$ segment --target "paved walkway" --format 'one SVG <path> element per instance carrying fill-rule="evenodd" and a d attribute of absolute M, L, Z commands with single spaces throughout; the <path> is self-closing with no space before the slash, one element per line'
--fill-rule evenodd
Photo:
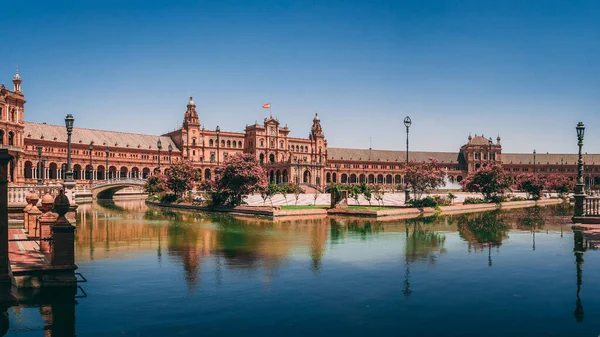
<path fill-rule="evenodd" d="M 38 268 L 49 265 L 50 264 L 47 258 L 39 251 L 39 247 L 36 241 L 9 241 L 9 260 L 13 271 L 21 269 Z M 9 239 L 26 239 L 27 235 L 23 229 L 9 229 Z"/>
<path fill-rule="evenodd" d="M 330 194 L 328 193 L 317 195 L 316 204 L 315 202 L 315 194 L 300 194 L 297 205 L 330 205 Z M 404 193 L 385 193 L 383 200 L 383 205 L 388 206 L 397 206 L 404 205 Z M 277 195 L 272 197 L 272 202 L 273 206 L 292 205 L 296 205 L 296 200 L 294 194 L 287 194 L 287 204 L 285 198 L 280 194 Z M 245 200 L 249 206 L 271 206 L 271 202 L 268 198 L 265 203 L 259 194 L 251 195 Z M 466 197 L 472 197 L 481 198 L 480 194 L 460 192 L 454 192 L 456 199 L 453 201 L 457 203 L 462 203 Z M 347 199 L 350 205 L 369 205 L 369 202 L 362 196 L 360 196 L 357 204 L 355 200 L 351 198 Z M 373 197 L 371 200 L 371 205 L 377 206 L 378 202 Z M 515 196 L 525 197 L 525 193 L 514 193 Z M 440 193 L 438 194 L 430 194 L 432 195 L 447 196 L 449 193 Z"/>

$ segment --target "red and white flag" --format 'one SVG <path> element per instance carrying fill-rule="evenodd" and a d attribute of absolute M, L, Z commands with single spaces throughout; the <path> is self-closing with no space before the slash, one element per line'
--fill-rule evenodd
<path fill-rule="evenodd" d="M 270 108 L 270 103 L 265 103 L 267 104 L 263 104 L 262 107 L 263 108 Z"/>

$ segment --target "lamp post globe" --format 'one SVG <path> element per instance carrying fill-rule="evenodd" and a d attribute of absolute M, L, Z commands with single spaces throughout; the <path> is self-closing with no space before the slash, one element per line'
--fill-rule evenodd
<path fill-rule="evenodd" d="M 75 185 L 73 178 L 72 166 L 71 157 L 71 137 L 73 129 L 74 123 L 74 118 L 71 114 L 67 114 L 65 118 L 65 125 L 67 133 L 67 143 L 68 147 L 67 152 L 67 164 L 65 176 L 65 180 L 62 185 L 67 189 L 72 189 Z"/>
<path fill-rule="evenodd" d="M 578 161 L 577 182 L 576 182 L 574 198 L 575 200 L 574 213 L 574 217 L 580 217 L 584 216 L 584 202 L 585 196 L 584 192 L 583 171 L 583 165 L 582 150 L 584 135 L 585 127 L 583 123 L 579 122 L 576 127 L 578 142 Z M 578 221 L 574 219 L 575 223 Z"/>
<path fill-rule="evenodd" d="M 406 128 L 406 169 L 408 169 L 409 159 L 409 129 L 412 123 L 410 116 L 406 116 L 404 120 L 404 124 Z M 405 173 L 405 205 L 410 199 L 410 193 L 407 176 Z"/>

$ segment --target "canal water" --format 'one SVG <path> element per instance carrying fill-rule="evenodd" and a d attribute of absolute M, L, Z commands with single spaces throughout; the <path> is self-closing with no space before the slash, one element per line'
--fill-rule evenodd
<path fill-rule="evenodd" d="M 76 248 L 79 271 L 87 280 L 76 293 L 25 294 L 23 304 L 8 310 L 10 336 L 394 336 L 599 336 L 600 329 L 600 255 L 580 233 L 574 233 L 566 226 L 571 210 L 567 207 L 534 208 L 405 220 L 383 221 L 342 218 L 313 218 L 278 220 L 168 211 L 146 207 L 143 201 L 124 201 L 80 206 Z"/>

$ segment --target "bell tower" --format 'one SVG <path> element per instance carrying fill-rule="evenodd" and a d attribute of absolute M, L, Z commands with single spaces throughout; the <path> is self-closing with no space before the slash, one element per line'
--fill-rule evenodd
<path fill-rule="evenodd" d="M 202 138 L 199 120 L 195 102 L 193 101 L 193 97 L 190 96 L 186 111 L 184 115 L 184 120 L 182 130 L 182 145 L 181 149 L 183 153 L 183 157 L 191 161 L 199 161 L 202 156 L 201 146 Z"/>
<path fill-rule="evenodd" d="M 313 122 L 310 133 L 309 138 L 311 140 L 313 152 L 313 160 L 317 165 L 317 185 L 321 185 L 320 177 L 323 177 L 324 171 L 323 169 L 326 164 L 327 152 L 327 142 L 324 136 L 318 113 L 316 113 Z"/>

